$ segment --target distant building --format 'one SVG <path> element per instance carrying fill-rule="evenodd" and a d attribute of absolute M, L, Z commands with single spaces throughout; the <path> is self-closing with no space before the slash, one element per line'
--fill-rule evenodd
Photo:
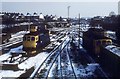
<path fill-rule="evenodd" d="M 44 15 L 41 13 L 40 12 L 39 19 L 44 19 Z"/>

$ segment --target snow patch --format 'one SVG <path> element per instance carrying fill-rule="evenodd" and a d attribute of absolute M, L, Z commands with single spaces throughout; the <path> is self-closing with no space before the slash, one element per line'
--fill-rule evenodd
<path fill-rule="evenodd" d="M 120 47 L 113 45 L 109 45 L 105 47 L 107 49 L 113 53 L 119 56 L 120 56 Z"/>

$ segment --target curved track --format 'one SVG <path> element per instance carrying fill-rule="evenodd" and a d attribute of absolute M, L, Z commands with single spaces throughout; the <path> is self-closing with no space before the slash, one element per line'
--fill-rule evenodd
<path fill-rule="evenodd" d="M 50 53 L 43 62 L 43 63 L 38 66 L 31 75 L 30 78 L 33 78 L 38 77 L 38 73 L 41 74 L 39 73 L 44 70 L 41 68 L 44 68 L 46 64 L 48 64 L 50 65 L 46 67 L 48 67 L 48 69 L 44 69 L 46 73 L 45 78 L 47 78 L 49 74 L 49 72 L 51 68 L 55 62 L 57 58 L 65 47 L 69 42 L 68 40 L 67 42 L 61 49 L 61 51 L 59 51 L 59 49 L 64 43 L 67 39 L 67 37 L 63 42 L 52 51 Z"/>

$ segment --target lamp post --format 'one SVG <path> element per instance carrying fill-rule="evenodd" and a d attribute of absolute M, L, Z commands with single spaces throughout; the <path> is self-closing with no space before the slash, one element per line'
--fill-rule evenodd
<path fill-rule="evenodd" d="M 71 6 L 69 6 L 67 7 L 68 11 L 68 24 L 69 22 L 69 10 Z"/>
<path fill-rule="evenodd" d="M 79 24 L 78 22 L 79 26 L 79 47 L 80 45 L 80 12 L 79 15 Z"/>
<path fill-rule="evenodd" d="M 28 15 L 29 17 L 28 23 L 29 21 L 28 31 L 30 31 L 30 24 L 31 14 L 29 13 L 27 13 L 27 17 Z"/>

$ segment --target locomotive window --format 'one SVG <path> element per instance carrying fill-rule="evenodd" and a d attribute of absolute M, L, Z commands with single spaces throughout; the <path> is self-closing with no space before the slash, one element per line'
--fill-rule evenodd
<path fill-rule="evenodd" d="M 101 45 L 101 41 L 97 41 L 96 44 L 97 46 Z"/>
<path fill-rule="evenodd" d="M 107 42 L 106 41 L 102 41 L 102 43 L 104 46 Z"/>
<path fill-rule="evenodd" d="M 27 41 L 30 41 L 30 37 L 27 37 Z"/>
<path fill-rule="evenodd" d="M 32 29 L 35 29 L 35 27 L 34 25 Z"/>
<path fill-rule="evenodd" d="M 23 40 L 26 41 L 26 37 L 24 37 Z"/>
<path fill-rule="evenodd" d="M 30 29 L 35 29 L 35 26 L 31 26 Z"/>
<path fill-rule="evenodd" d="M 32 26 L 29 28 L 32 29 Z"/>
<path fill-rule="evenodd" d="M 35 39 L 38 40 L 38 38 Z"/>
<path fill-rule="evenodd" d="M 111 44 L 111 41 L 107 41 L 107 44 Z"/>
<path fill-rule="evenodd" d="M 31 41 L 35 41 L 35 37 L 31 37 Z"/>

